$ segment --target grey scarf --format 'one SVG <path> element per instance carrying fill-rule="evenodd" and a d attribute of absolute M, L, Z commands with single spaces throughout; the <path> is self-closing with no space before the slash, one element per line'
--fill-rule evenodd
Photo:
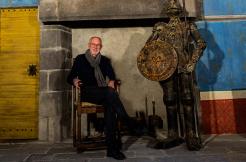
<path fill-rule="evenodd" d="M 94 69 L 94 74 L 97 81 L 98 86 L 101 87 L 106 87 L 107 85 L 104 77 L 102 73 L 99 65 L 100 63 L 101 58 L 101 54 L 99 53 L 96 57 L 95 59 L 91 54 L 89 49 L 85 52 L 85 56 L 87 60 Z"/>

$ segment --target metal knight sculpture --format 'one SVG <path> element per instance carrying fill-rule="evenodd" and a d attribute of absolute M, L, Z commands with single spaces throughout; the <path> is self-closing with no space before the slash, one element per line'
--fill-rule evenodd
<path fill-rule="evenodd" d="M 196 100 L 199 93 L 196 93 L 194 86 L 196 85 L 194 68 L 201 55 L 206 47 L 205 41 L 201 38 L 196 26 L 193 22 L 181 21 L 180 16 L 186 14 L 179 4 L 176 0 L 170 0 L 167 9 L 167 13 L 170 19 L 168 23 L 163 22 L 159 22 L 154 26 L 152 35 L 149 38 L 138 56 L 137 61 L 138 68 L 142 75 L 148 79 L 155 81 L 159 81 L 164 93 L 163 98 L 166 108 L 168 127 L 168 138 L 157 143 L 156 148 L 168 148 L 179 145 L 185 140 L 186 143 L 189 150 L 199 150 L 202 146 L 199 129 Z"/>

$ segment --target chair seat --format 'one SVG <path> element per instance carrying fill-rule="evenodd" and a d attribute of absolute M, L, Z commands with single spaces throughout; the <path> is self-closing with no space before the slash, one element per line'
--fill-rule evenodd
<path fill-rule="evenodd" d="M 100 105 L 88 102 L 81 102 L 81 106 L 84 107 L 98 107 L 103 105 Z"/>
<path fill-rule="evenodd" d="M 98 105 L 93 103 L 87 102 L 81 102 L 81 104 L 78 108 L 78 112 L 81 113 L 88 113 L 86 114 L 95 113 L 103 113 L 104 111 L 104 109 L 102 105 Z"/>

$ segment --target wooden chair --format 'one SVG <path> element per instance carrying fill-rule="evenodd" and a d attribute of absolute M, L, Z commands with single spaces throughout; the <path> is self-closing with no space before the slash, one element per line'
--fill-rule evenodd
<path fill-rule="evenodd" d="M 106 148 L 105 137 L 104 133 L 99 136 L 92 136 L 90 133 L 90 121 L 88 117 L 89 113 L 90 114 L 104 113 L 104 107 L 101 105 L 99 105 L 87 102 L 82 102 L 80 101 L 80 97 L 81 93 L 79 89 L 73 86 L 73 146 L 76 147 L 78 152 L 81 152 L 87 150 L 102 149 Z M 81 118 L 82 114 L 86 114 L 87 116 L 87 135 L 84 137 L 82 137 L 81 132 L 81 128 L 82 124 L 81 123 Z M 117 137 L 116 138 L 120 146 L 121 146 L 121 137 L 119 127 L 119 121 L 116 135 Z M 116 90 L 117 90 L 119 94 L 119 87 L 121 83 L 118 79 L 115 83 Z"/>

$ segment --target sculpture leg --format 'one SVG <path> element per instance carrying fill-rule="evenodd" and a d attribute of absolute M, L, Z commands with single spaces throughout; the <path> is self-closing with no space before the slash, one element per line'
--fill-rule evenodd
<path fill-rule="evenodd" d="M 178 107 L 177 88 L 177 77 L 176 75 L 171 78 L 165 81 L 161 81 L 160 84 L 162 88 L 164 93 L 163 98 L 164 104 L 165 102 L 167 116 L 168 128 L 168 138 L 161 142 L 161 143 L 159 147 L 164 148 L 168 148 L 176 146 L 182 143 L 184 141 L 179 137 L 178 122 L 178 113 L 177 109 Z M 159 146 L 155 147 L 158 148 L 158 147 Z"/>
<path fill-rule="evenodd" d="M 184 112 L 185 126 L 185 138 L 187 146 L 189 150 L 200 150 L 202 146 L 201 139 L 199 136 L 197 136 L 196 129 L 197 124 L 195 120 L 195 115 L 197 115 L 195 109 L 193 88 L 192 86 L 194 86 L 191 81 L 192 78 L 191 75 L 187 74 L 180 74 L 180 84 L 181 100 Z"/>

